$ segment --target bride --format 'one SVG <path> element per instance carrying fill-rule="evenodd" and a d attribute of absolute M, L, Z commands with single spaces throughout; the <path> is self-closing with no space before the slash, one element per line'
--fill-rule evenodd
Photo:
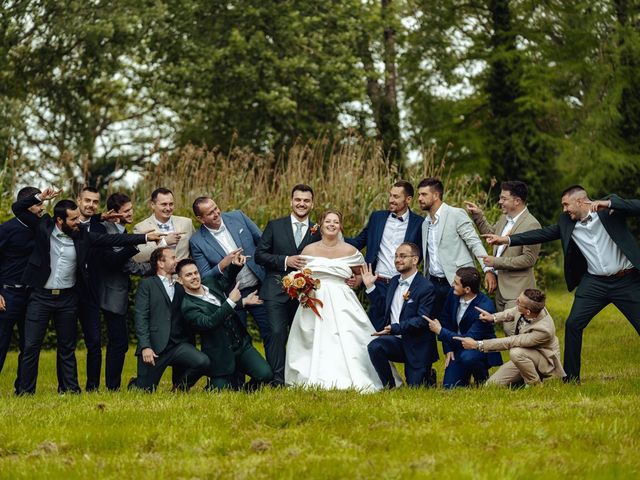
<path fill-rule="evenodd" d="M 363 391 L 374 391 L 382 388 L 381 382 L 369 358 L 367 346 L 372 339 L 371 334 L 375 331 L 367 315 L 352 289 L 345 282 L 354 272 L 357 276 L 364 261 L 361 253 L 341 239 L 342 215 L 339 211 L 329 210 L 322 215 L 320 223 L 322 239 L 305 247 L 302 253 L 308 260 L 306 267 L 312 270 L 312 276 L 321 282 L 315 293 L 323 305 L 319 310 L 321 319 L 309 308 L 299 306 L 291 327 L 286 350 L 285 384 L 341 389 L 354 388 Z"/>

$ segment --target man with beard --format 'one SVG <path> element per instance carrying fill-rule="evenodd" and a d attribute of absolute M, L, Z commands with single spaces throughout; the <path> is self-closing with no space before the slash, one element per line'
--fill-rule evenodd
<path fill-rule="evenodd" d="M 422 225 L 422 250 L 424 261 L 424 275 L 434 284 L 436 291 L 435 303 L 432 318 L 439 318 L 454 279 L 455 273 L 460 267 L 475 267 L 474 258 L 476 258 L 485 271 L 485 287 L 490 294 L 495 290 L 497 283 L 496 277 L 489 267 L 485 267 L 483 260 L 487 253 L 476 231 L 470 218 L 462 208 L 452 207 L 444 202 L 444 186 L 440 180 L 433 178 L 424 178 L 418 186 L 420 208 L 428 214 Z"/>
<path fill-rule="evenodd" d="M 320 232 L 314 231 L 308 217 L 313 207 L 313 190 L 309 185 L 299 184 L 293 187 L 291 195 L 291 214 L 285 217 L 269 221 L 256 249 L 255 262 L 265 268 L 265 278 L 260 290 L 260 296 L 264 301 L 268 317 L 270 334 L 269 341 L 265 347 L 267 359 L 274 373 L 274 385 L 284 385 L 284 375 L 286 347 L 290 327 L 299 304 L 297 300 L 291 299 L 281 286 L 280 279 L 292 271 L 302 269 L 306 264 L 306 259 L 300 255 L 305 246 L 320 239 Z"/>
<path fill-rule="evenodd" d="M 15 217 L 0 225 L 0 373 L 2 370 L 13 332 L 14 326 L 17 326 L 19 351 L 18 362 L 19 364 L 24 348 L 24 326 L 28 295 L 27 286 L 22 283 L 22 276 L 34 246 L 34 232 L 17 218 Z M 17 200 L 40 193 L 40 190 L 34 187 L 25 187 L 18 192 Z M 42 216 L 44 208 L 41 202 L 30 207 L 29 211 L 38 217 Z M 18 388 L 19 378 L 19 367 L 14 386 Z"/>
<path fill-rule="evenodd" d="M 133 245 L 159 240 L 162 235 L 155 233 L 128 236 L 100 234 L 79 228 L 80 212 L 75 202 L 71 200 L 61 200 L 55 205 L 53 218 L 47 214 L 39 218 L 28 210 L 31 206 L 56 197 L 60 192 L 48 187 L 41 193 L 18 200 L 12 207 L 14 214 L 35 232 L 35 245 L 21 281 L 32 287 L 25 322 L 25 344 L 23 357 L 20 363 L 20 380 L 16 394 L 34 394 L 36 389 L 39 356 L 49 319 L 53 317 L 57 338 L 58 393 L 79 393 L 75 353 L 76 343 L 76 320 L 78 301 L 78 294 L 76 290 L 76 278 L 81 275 L 83 282 L 89 283 L 86 269 L 81 267 L 87 263 L 90 247 L 107 247 Z"/>
<path fill-rule="evenodd" d="M 366 246 L 365 262 L 371 265 L 377 276 L 375 284 L 379 297 L 384 298 L 392 278 L 398 274 L 394 264 L 394 258 L 396 250 L 401 243 L 406 242 L 421 245 L 421 225 L 424 218 L 411 211 L 410 206 L 414 193 L 414 187 L 408 182 L 400 179 L 392 187 L 389 193 L 388 204 L 388 210 L 382 210 L 373 212 L 363 230 L 355 238 L 347 238 L 345 241 L 360 250 Z M 372 302 L 368 314 L 376 330 L 381 330 L 384 325 L 379 323 L 384 317 L 384 310 L 379 310 L 376 304 Z"/>

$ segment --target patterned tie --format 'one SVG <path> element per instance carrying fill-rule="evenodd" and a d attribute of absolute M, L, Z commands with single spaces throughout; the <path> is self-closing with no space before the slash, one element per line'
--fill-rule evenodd
<path fill-rule="evenodd" d="M 517 322 L 515 331 L 515 335 L 519 335 L 521 328 L 524 328 L 525 325 L 530 323 L 530 321 L 526 319 L 524 315 L 520 315 L 520 316 Z"/>
<path fill-rule="evenodd" d="M 398 215 L 394 213 L 391 214 L 393 218 L 397 219 L 398 221 L 403 222 L 404 220 L 404 218 L 403 217 Z"/>
<path fill-rule="evenodd" d="M 303 237 L 302 233 L 302 229 L 304 225 L 302 222 L 295 222 L 296 230 L 294 236 L 296 247 L 299 247 L 302 241 Z"/>
<path fill-rule="evenodd" d="M 409 286 L 409 282 L 408 281 L 404 279 L 400 279 L 399 282 L 399 286 Z"/>
<path fill-rule="evenodd" d="M 162 224 L 164 223 L 157 223 L 158 227 L 161 232 L 170 232 L 171 227 L 168 223 Z"/>

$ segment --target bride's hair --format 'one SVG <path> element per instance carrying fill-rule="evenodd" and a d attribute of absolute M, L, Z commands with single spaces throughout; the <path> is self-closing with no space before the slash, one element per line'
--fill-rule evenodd
<path fill-rule="evenodd" d="M 326 218 L 329 214 L 334 214 L 339 218 L 340 224 L 340 238 L 342 238 L 343 228 L 343 216 L 341 212 L 337 210 L 331 209 L 326 209 L 322 214 L 320 218 L 320 224 L 319 222 L 320 227 L 322 226 Z"/>

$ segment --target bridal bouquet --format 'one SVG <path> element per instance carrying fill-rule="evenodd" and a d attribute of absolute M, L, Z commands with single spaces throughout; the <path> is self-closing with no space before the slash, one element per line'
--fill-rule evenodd
<path fill-rule="evenodd" d="M 292 299 L 297 299 L 304 308 L 309 308 L 320 318 L 322 318 L 317 308 L 323 306 L 322 301 L 314 296 L 313 292 L 320 287 L 320 280 L 312 278 L 312 271 L 306 268 L 301 271 L 295 271 L 290 273 L 282 278 L 282 287 Z"/>

